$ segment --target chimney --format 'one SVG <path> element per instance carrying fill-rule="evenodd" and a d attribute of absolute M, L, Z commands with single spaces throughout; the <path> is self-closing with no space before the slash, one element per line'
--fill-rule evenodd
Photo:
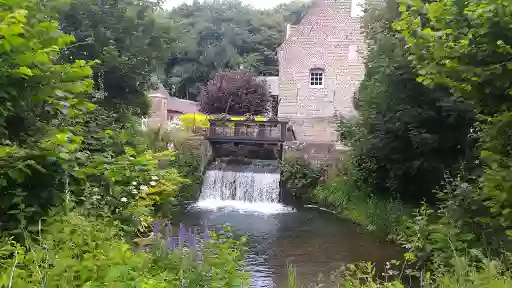
<path fill-rule="evenodd" d="M 284 39 L 288 39 L 290 36 L 290 35 L 294 33 L 296 26 L 296 25 L 287 24 L 286 31 L 286 38 Z"/>

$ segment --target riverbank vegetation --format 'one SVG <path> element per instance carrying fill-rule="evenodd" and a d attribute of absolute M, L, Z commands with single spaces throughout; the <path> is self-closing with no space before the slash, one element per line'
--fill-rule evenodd
<path fill-rule="evenodd" d="M 189 137 L 180 138 L 168 131 L 141 128 L 140 116 L 146 115 L 148 111 L 146 91 L 152 86 L 152 76 L 157 67 L 164 64 L 156 52 L 173 48 L 172 22 L 161 18 L 154 2 L 110 1 L 11 1 L 0 2 L 0 51 L 2 92 L 0 96 L 0 287 L 82 287 L 86 286 L 107 287 L 119 286 L 128 287 L 241 287 L 248 279 L 243 270 L 243 246 L 232 238 L 229 230 L 199 232 L 189 228 L 160 224 L 172 221 L 172 210 L 197 197 L 200 174 L 200 160 Z"/>
<path fill-rule="evenodd" d="M 511 3 L 496 0 L 463 2 L 450 0 L 402 2 L 387 0 L 383 6 L 369 9 L 364 18 L 364 29 L 369 48 L 366 63 L 367 71 L 356 98 L 359 115 L 358 119 L 340 119 L 339 128 L 341 141 L 352 148 L 344 170 L 327 180 L 312 192 L 314 200 L 337 211 L 368 227 L 385 232 L 408 250 L 401 262 L 390 262 L 383 277 L 376 276 L 375 267 L 368 263 L 347 266 L 333 274 L 333 280 L 341 287 L 406 287 L 413 284 L 423 287 L 508 287 L 512 285 L 511 264 L 510 180 L 512 159 L 511 144 L 510 57 L 512 53 L 509 30 L 512 8 Z"/>
<path fill-rule="evenodd" d="M 168 17 L 180 25 L 181 29 L 187 36 L 176 48 L 167 62 L 163 74 L 163 83 L 168 89 L 172 96 L 193 100 L 197 100 L 203 90 L 204 84 L 211 80 L 219 72 L 229 71 L 248 70 L 258 75 L 273 76 L 278 76 L 278 62 L 276 50 L 284 38 L 287 24 L 299 21 L 311 5 L 311 1 L 293 1 L 281 4 L 272 9 L 264 10 L 255 9 L 238 1 L 195 1 L 190 4 L 182 4 L 168 13 Z"/>
<path fill-rule="evenodd" d="M 192 100 L 201 92 L 200 86 L 221 70 L 247 68 L 260 74 L 275 75 L 276 67 L 275 49 L 284 34 L 284 23 L 300 19 L 308 5 L 282 5 L 273 10 L 257 12 L 237 2 L 186 4 L 167 14 L 153 1 L 29 1 L 8 0 L 0 2 L 0 87 L 0 232 L 0 284 L 7 287 L 139 286 L 144 287 L 239 287 L 245 285 L 248 277 L 243 271 L 243 244 L 232 239 L 230 231 L 200 232 L 167 224 L 173 210 L 197 197 L 201 162 L 193 138 L 161 130 L 141 130 L 140 118 L 150 112 L 146 92 L 153 87 L 155 74 L 160 77 L 171 92 Z M 388 0 L 382 8 L 369 10 L 365 17 L 365 32 L 368 43 L 367 72 L 356 99 L 360 118 L 339 120 L 340 139 L 353 149 L 342 170 L 326 173 L 298 162 L 282 167 L 286 180 L 304 201 L 325 206 L 370 228 L 389 235 L 409 250 L 402 261 L 388 263 L 385 275 L 378 280 L 374 267 L 368 263 L 349 265 L 334 273 L 332 281 L 343 287 L 402 287 L 417 282 L 423 287 L 512 287 L 510 271 L 512 223 L 511 188 L 512 143 L 510 71 L 512 5 L 500 0 L 459 1 L 445 0 L 404 3 Z M 221 35 L 211 42 L 214 27 L 223 27 Z"/>

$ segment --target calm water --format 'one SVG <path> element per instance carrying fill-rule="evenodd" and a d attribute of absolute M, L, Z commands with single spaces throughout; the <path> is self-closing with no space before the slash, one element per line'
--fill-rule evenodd
<path fill-rule="evenodd" d="M 219 230 L 228 223 L 236 234 L 247 236 L 249 249 L 246 259 L 248 270 L 253 274 L 252 287 L 287 287 L 288 262 L 296 267 L 297 277 L 302 284 L 314 284 L 321 273 L 328 279 L 329 274 L 344 264 L 365 260 L 380 262 L 398 258 L 399 254 L 397 248 L 384 241 L 378 241 L 373 235 L 361 232 L 360 228 L 352 222 L 341 219 L 328 212 L 312 208 L 293 209 L 280 203 L 280 170 L 277 161 L 264 161 L 258 160 L 240 163 L 234 163 L 221 159 L 211 165 L 205 172 L 200 200 L 186 212 L 183 221 L 186 225 L 203 227 L 204 223 L 212 230 Z"/>
<path fill-rule="evenodd" d="M 189 209 L 182 220 L 188 225 L 201 227 L 204 222 L 212 229 L 221 229 L 223 225 L 230 224 L 236 234 L 247 236 L 249 249 L 246 259 L 249 271 L 253 274 L 252 287 L 286 287 L 287 275 L 287 263 L 291 263 L 296 266 L 297 275 L 301 283 L 318 283 L 317 279 L 320 274 L 327 276 L 343 264 L 351 263 L 363 260 L 376 261 L 382 263 L 391 259 L 396 259 L 400 254 L 396 247 L 384 241 L 379 241 L 372 235 L 361 231 L 360 227 L 349 221 L 338 218 L 330 213 L 313 208 L 304 208 L 295 210 L 277 203 L 246 203 L 238 201 L 203 200 Z"/>

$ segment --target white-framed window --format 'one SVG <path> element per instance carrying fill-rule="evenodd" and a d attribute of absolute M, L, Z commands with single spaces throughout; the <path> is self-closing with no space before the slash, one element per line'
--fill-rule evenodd
<path fill-rule="evenodd" d="M 324 70 L 320 69 L 311 69 L 310 72 L 310 80 L 309 78 L 310 83 L 310 87 L 319 88 L 324 87 Z"/>

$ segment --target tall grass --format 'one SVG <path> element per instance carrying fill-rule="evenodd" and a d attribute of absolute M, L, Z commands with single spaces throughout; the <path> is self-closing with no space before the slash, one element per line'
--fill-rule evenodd
<path fill-rule="evenodd" d="M 331 275 L 329 283 L 329 287 L 347 288 L 402 288 L 407 287 L 430 288 L 508 288 L 512 287 L 512 272 L 506 269 L 502 261 L 483 258 L 482 261 L 477 263 L 470 261 L 465 257 L 454 257 L 452 261 L 454 265 L 453 269 L 446 271 L 423 271 L 407 269 L 402 269 L 406 266 L 398 263 L 398 267 L 393 267 L 388 264 L 385 272 L 381 275 L 377 275 L 374 265 L 368 262 L 363 262 L 346 265 L 335 271 Z M 315 285 L 317 284 L 300 283 L 296 280 L 297 276 L 293 266 L 289 266 L 289 277 L 288 288 L 315 288 L 326 287 L 327 284 Z M 416 277 L 416 282 L 411 281 L 412 276 Z"/>
<path fill-rule="evenodd" d="M 397 231 L 405 221 L 409 211 L 401 202 L 397 200 L 380 198 L 357 186 L 353 180 L 345 177 L 337 176 L 316 188 L 313 194 L 315 199 L 319 205 L 326 207 L 332 210 L 342 216 L 350 219 L 358 223 L 367 229 L 382 235 L 396 235 Z"/>
<path fill-rule="evenodd" d="M 22 245 L 6 238 L 0 240 L 0 287 L 45 287 L 49 288 L 66 287 L 145 287 L 149 288 L 182 287 L 208 288 L 213 287 L 246 287 L 249 275 L 244 272 L 242 243 L 234 240 L 228 230 L 219 233 L 211 232 L 208 238 L 196 243 L 195 234 L 181 231 L 179 239 L 155 237 L 152 249 L 141 249 L 124 240 L 117 224 L 107 219 L 87 217 L 75 212 L 65 215 L 57 215 L 49 219 L 42 227 L 40 236 Z M 184 240 L 188 241 L 185 248 Z"/>

